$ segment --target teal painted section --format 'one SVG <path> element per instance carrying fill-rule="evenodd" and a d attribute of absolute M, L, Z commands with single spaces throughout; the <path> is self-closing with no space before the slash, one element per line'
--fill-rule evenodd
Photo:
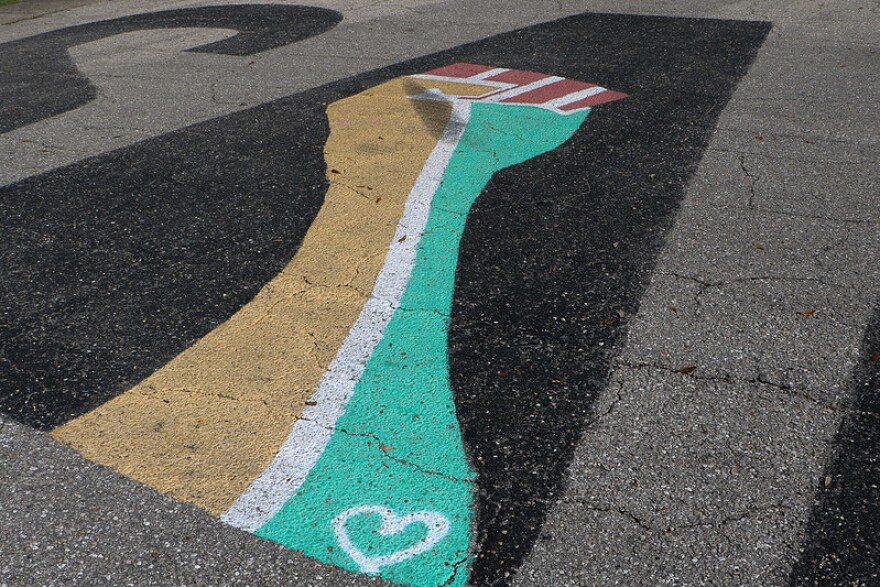
<path fill-rule="evenodd" d="M 448 519 L 448 531 L 427 551 L 379 568 L 379 576 L 398 584 L 425 587 L 465 585 L 473 524 L 473 484 L 475 475 L 466 458 L 449 381 L 447 350 L 447 332 L 459 246 L 469 209 L 494 173 L 553 149 L 567 140 L 585 120 L 587 112 L 563 116 L 536 107 L 500 105 L 474 102 L 469 123 L 449 163 L 433 203 L 425 231 L 417 248 L 417 258 L 400 306 L 394 314 L 326 448 L 302 486 L 257 534 L 332 564 L 356 571 L 361 569 L 341 546 L 332 521 L 341 513 L 360 506 L 380 506 L 400 517 L 426 511 Z M 381 535 L 382 515 L 374 511 L 352 515 L 342 526 L 352 548 L 365 557 L 388 557 L 412 547 L 429 534 L 425 523 L 415 521 L 392 534 Z"/>

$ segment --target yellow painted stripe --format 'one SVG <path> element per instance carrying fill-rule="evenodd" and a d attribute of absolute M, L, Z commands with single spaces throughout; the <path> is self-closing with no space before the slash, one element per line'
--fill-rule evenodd
<path fill-rule="evenodd" d="M 419 93 L 418 80 L 399 78 L 328 106 L 330 134 L 324 150 L 330 184 L 324 204 L 293 260 L 239 312 L 140 384 L 89 413 L 53 431 L 52 436 L 95 461 L 217 515 L 225 511 L 272 460 L 357 317 L 374 284 L 410 190 L 447 123 L 451 108 L 445 102 L 409 100 L 406 96 Z M 484 87 L 473 87 L 473 94 L 485 92 Z"/>

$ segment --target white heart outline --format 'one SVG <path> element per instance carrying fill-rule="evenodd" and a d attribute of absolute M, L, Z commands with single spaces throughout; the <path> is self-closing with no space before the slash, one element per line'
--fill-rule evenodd
<path fill-rule="evenodd" d="M 349 509 L 337 515 L 332 522 L 336 537 L 341 547 L 358 566 L 363 573 L 370 575 L 377 575 L 382 567 L 392 565 L 426 552 L 432 548 L 449 533 L 450 521 L 440 513 L 425 510 L 398 517 L 390 508 L 376 505 L 364 505 Z M 378 514 L 382 519 L 382 524 L 379 529 L 379 533 L 384 536 L 397 534 L 414 523 L 423 523 L 427 528 L 427 535 L 411 547 L 386 555 L 368 556 L 355 547 L 351 541 L 345 525 L 352 516 L 370 513 Z"/>

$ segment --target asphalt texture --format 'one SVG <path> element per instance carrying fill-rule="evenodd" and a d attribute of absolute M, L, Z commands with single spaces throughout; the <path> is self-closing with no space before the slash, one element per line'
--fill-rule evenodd
<path fill-rule="evenodd" d="M 806 549 L 792 572 L 790 586 L 797 587 L 846 583 L 860 585 L 869 585 L 880 582 L 880 571 L 876 562 L 880 553 L 880 494 L 880 429 L 877 418 L 880 413 L 880 370 L 877 366 L 880 356 L 880 314 L 875 313 L 870 322 L 862 345 L 860 359 L 852 377 L 848 408 L 837 434 L 834 454 L 827 464 L 807 532 Z"/>
<path fill-rule="evenodd" d="M 461 250 L 450 336 L 450 367 L 459 418 L 478 480 L 478 527 L 472 585 L 877 585 L 877 553 L 878 233 L 877 120 L 868 106 L 878 100 L 878 4 L 854 1 L 837 3 L 567 3 L 526 7 L 513 3 L 317 3 L 322 7 L 198 8 L 171 3 L 101 3 L 0 26 L 0 70 L 21 76 L 21 85 L 1 83 L 0 198 L 4 221 L 0 392 L 4 419 L 0 585 L 336 585 L 379 584 L 260 540 L 85 460 L 35 429 L 48 430 L 124 391 L 229 317 L 290 259 L 318 208 L 325 184 L 323 104 L 404 73 L 458 60 L 535 70 L 603 83 L 632 95 L 615 109 L 599 110 L 563 148 L 496 175 L 471 212 Z M 314 16 L 309 23 L 274 35 L 276 15 Z M 10 60 L 7 47 L 30 57 Z"/>

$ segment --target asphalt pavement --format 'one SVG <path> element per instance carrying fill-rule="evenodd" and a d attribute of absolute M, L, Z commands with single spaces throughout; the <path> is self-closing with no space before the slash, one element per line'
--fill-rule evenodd
<path fill-rule="evenodd" d="M 880 5 L 877 1 L 422 1 L 227 2 L 28 1 L 0 8 L 0 461 L 0 585 L 372 585 L 737 586 L 880 585 L 880 436 L 879 175 Z"/>

